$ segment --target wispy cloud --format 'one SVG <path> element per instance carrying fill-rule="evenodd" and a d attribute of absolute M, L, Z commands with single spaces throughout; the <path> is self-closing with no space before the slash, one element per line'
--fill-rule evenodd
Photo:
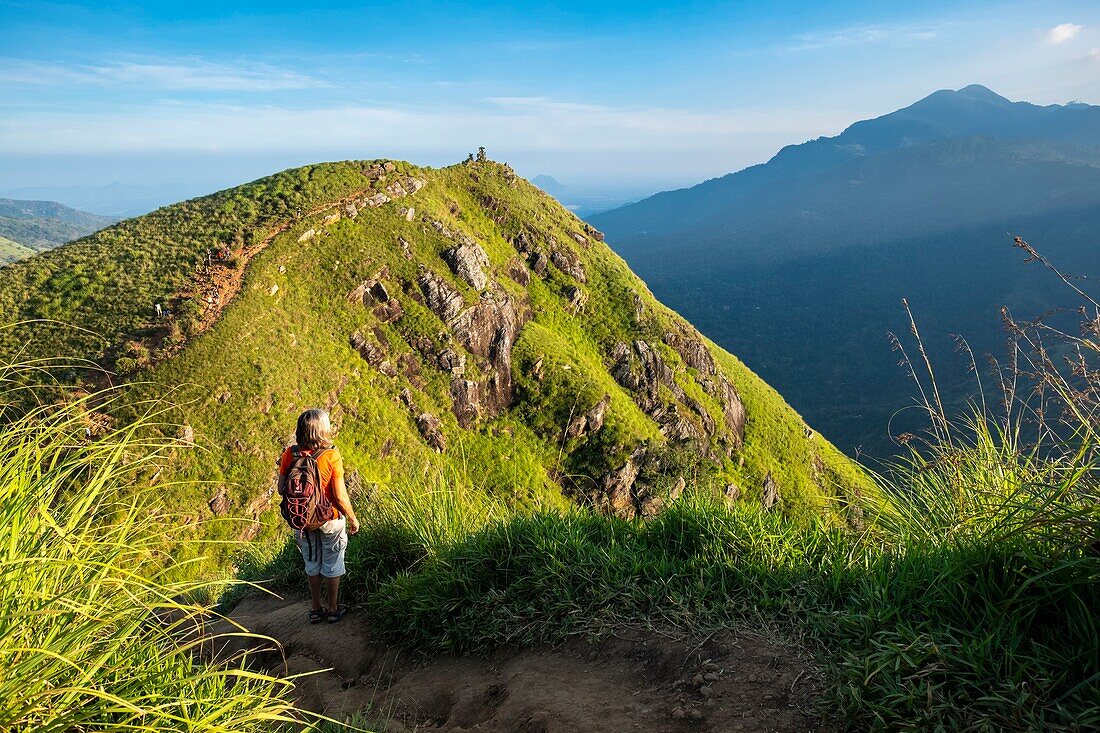
<path fill-rule="evenodd" d="M 800 34 L 794 37 L 793 42 L 781 47 L 786 51 L 806 51 L 826 48 L 868 45 L 886 45 L 902 47 L 911 46 L 934 40 L 940 36 L 945 24 L 925 25 L 878 25 L 853 26 L 832 30 Z"/>
<path fill-rule="evenodd" d="M 137 87 L 152 90 L 230 92 L 264 92 L 329 86 L 327 82 L 318 78 L 264 63 L 243 62 L 233 63 L 216 63 L 194 58 L 177 59 L 149 59 L 116 61 L 94 64 L 64 64 L 15 59 L 0 59 L 0 80 L 22 84 L 46 85 L 87 84 L 102 86 Z"/>
<path fill-rule="evenodd" d="M 704 111 L 670 108 L 623 108 L 572 102 L 540 97 L 495 97 L 473 106 L 416 108 L 356 105 L 295 110 L 278 106 L 167 103 L 98 112 L 32 112 L 0 120 L 0 152 L 60 151 L 131 152 L 179 150 L 226 150 L 247 151 L 319 148 L 337 145 L 379 150 L 409 146 L 411 141 L 424 149 L 446 149 L 488 141 L 495 147 L 533 151 L 564 151 L 600 153 L 610 151 L 718 151 L 742 144 L 740 138 L 767 137 L 791 143 L 841 126 L 844 121 L 824 114 L 797 114 L 792 110 Z"/>
<path fill-rule="evenodd" d="M 1054 45 L 1058 45 L 1066 42 L 1077 36 L 1083 28 L 1082 25 L 1071 23 L 1063 23 L 1057 25 L 1045 32 L 1044 37 L 1047 43 Z"/>

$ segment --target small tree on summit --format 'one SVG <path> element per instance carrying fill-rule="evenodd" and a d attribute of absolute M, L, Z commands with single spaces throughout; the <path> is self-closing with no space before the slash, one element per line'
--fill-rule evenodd
<path fill-rule="evenodd" d="M 486 154 L 486 150 L 484 146 L 479 146 L 477 156 L 477 162 L 482 163 L 487 162 L 488 159 Z"/>

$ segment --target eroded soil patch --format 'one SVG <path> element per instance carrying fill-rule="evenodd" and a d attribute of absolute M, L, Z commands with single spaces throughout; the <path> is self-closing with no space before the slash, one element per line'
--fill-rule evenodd
<path fill-rule="evenodd" d="M 279 644 L 259 647 L 251 640 L 252 649 L 265 649 L 258 659 L 268 670 L 289 675 L 318 672 L 297 682 L 300 705 L 340 720 L 362 709 L 375 719 L 384 719 L 388 731 L 476 731 L 500 733 L 527 732 L 650 731 L 676 733 L 690 731 L 819 731 L 828 729 L 813 708 L 820 677 L 801 651 L 758 636 L 730 634 L 693 641 L 633 629 L 597 642 L 575 641 L 555 647 L 501 649 L 487 656 L 442 656 L 426 659 L 374 641 L 369 624 L 353 610 L 340 624 L 307 624 L 308 602 L 264 597 L 244 600 L 230 616 L 254 632 L 275 638 Z M 223 654 L 245 648 L 244 640 L 232 640 Z"/>

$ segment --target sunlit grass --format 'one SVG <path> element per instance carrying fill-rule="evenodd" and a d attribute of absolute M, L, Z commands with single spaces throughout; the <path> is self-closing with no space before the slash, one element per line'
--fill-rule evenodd
<path fill-rule="evenodd" d="M 269 731 L 296 719 L 288 696 L 293 683 L 246 670 L 237 660 L 216 666 L 203 662 L 195 629 L 211 619 L 209 609 L 188 600 L 214 591 L 209 585 L 185 580 L 189 572 L 162 552 L 172 525 L 151 506 L 159 487 L 131 490 L 156 466 L 166 446 L 142 438 L 156 415 L 106 434 L 89 433 L 94 403 L 112 398 L 110 394 L 85 396 L 63 405 L 46 405 L 23 414 L 6 413 L 0 439 L 0 642 L 0 731 Z M 5 370 L 0 390 L 9 396 L 17 370 Z"/>

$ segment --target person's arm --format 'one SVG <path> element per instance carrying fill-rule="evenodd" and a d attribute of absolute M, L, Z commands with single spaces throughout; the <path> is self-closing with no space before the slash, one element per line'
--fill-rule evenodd
<path fill-rule="evenodd" d="M 346 487 L 342 473 L 334 475 L 333 488 L 333 497 L 336 507 L 341 514 L 346 517 L 348 530 L 349 534 L 356 534 L 359 530 L 360 526 L 353 509 Z"/>
<path fill-rule="evenodd" d="M 278 463 L 278 468 L 277 477 L 278 475 L 277 489 L 280 496 L 285 496 L 286 480 L 286 475 L 289 467 L 287 452 L 285 449 L 283 454 L 282 454 Z"/>

